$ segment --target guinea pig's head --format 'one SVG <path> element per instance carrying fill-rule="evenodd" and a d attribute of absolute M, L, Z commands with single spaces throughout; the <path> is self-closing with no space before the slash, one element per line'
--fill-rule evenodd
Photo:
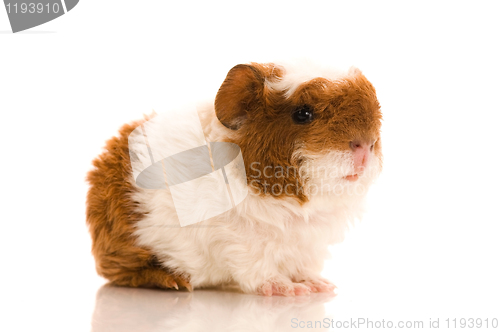
<path fill-rule="evenodd" d="M 291 68 L 270 64 L 241 64 L 232 68 L 218 91 L 215 101 L 216 114 L 221 123 L 229 129 L 228 140 L 240 146 L 245 164 L 248 185 L 253 193 L 281 198 L 291 197 L 303 204 L 318 196 L 363 195 L 371 182 L 379 174 L 382 164 L 380 133 L 382 115 L 374 87 L 358 69 L 352 68 L 347 72 L 327 71 L 318 68 L 310 69 L 306 67 Z"/>

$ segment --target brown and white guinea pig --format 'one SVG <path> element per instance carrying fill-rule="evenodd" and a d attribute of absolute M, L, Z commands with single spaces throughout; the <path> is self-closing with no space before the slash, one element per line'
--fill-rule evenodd
<path fill-rule="evenodd" d="M 365 194 L 369 186 L 382 170 L 380 132 L 382 116 L 374 87 L 357 68 L 346 71 L 335 71 L 309 65 L 293 66 L 251 63 L 234 66 L 228 73 L 213 102 L 199 108 L 200 118 L 186 118 L 183 126 L 177 126 L 172 134 L 179 139 L 163 143 L 173 145 L 194 139 L 194 129 L 201 124 L 207 142 L 230 142 L 238 145 L 244 161 L 248 194 L 243 201 L 228 211 L 194 225 L 180 227 L 169 189 L 144 189 L 137 185 L 133 177 L 129 152 L 129 135 L 146 120 L 123 126 L 118 136 L 108 141 L 104 152 L 93 162 L 94 168 L 87 176 L 90 187 L 87 198 L 87 221 L 93 241 L 92 249 L 98 273 L 117 285 L 137 287 L 182 288 L 188 289 L 231 285 L 239 287 L 243 292 L 267 295 L 303 295 L 312 292 L 334 292 L 335 286 L 320 276 L 324 261 L 328 256 L 328 245 L 341 241 L 350 223 L 360 217 Z M 204 203 L 192 206 L 193 211 L 202 210 L 207 202 L 206 196 Z"/>

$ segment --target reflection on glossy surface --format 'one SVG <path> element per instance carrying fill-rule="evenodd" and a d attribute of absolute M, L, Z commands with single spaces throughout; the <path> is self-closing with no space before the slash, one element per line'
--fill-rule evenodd
<path fill-rule="evenodd" d="M 219 290 L 196 290 L 192 293 L 179 291 L 165 291 L 159 290 L 126 288 L 103 285 L 97 293 L 95 308 L 92 320 L 92 332 L 111 331 L 139 331 L 143 332 L 156 331 L 289 331 L 298 329 L 292 327 L 292 319 L 303 321 L 316 321 L 325 319 L 325 312 L 324 303 L 333 299 L 333 295 L 323 294 L 312 294 L 308 296 L 286 297 L 277 296 L 273 297 L 266 297 Z M 309 330 L 301 328 L 301 332 Z M 314 329 L 315 332 L 323 329 Z"/>

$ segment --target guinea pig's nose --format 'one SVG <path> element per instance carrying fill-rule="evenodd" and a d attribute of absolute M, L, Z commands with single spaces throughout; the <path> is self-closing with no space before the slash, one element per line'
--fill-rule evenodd
<path fill-rule="evenodd" d="M 372 151 L 374 147 L 375 141 L 365 142 L 364 142 L 360 140 L 354 140 L 348 143 L 351 149 L 353 152 L 359 149 L 367 149 L 370 151 Z"/>
<path fill-rule="evenodd" d="M 361 141 L 357 140 L 353 141 L 352 141 L 349 143 L 351 150 L 355 151 L 360 148 L 361 148 Z"/>
<path fill-rule="evenodd" d="M 367 142 L 359 140 L 354 140 L 349 143 L 350 147 L 353 152 L 354 165 L 356 173 L 362 172 L 364 168 L 367 164 L 373 149 L 374 141 Z"/>

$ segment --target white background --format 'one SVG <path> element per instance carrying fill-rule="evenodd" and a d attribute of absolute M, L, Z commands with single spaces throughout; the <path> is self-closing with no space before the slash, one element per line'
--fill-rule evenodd
<path fill-rule="evenodd" d="M 500 318 L 499 172 L 499 39 L 500 26 L 498 2 L 332 2 L 269 2 L 98 1 L 82 0 L 71 12 L 49 23 L 12 35 L 5 10 L 0 9 L 0 59 L 1 229 L 1 331 L 87 331 L 119 331 L 254 330 L 284 331 L 291 328 L 291 319 L 332 318 L 339 320 L 362 317 L 378 320 L 424 320 L 440 318 L 441 328 L 446 318 Z M 95 305 L 96 291 L 106 282 L 96 275 L 85 220 L 86 172 L 108 138 L 124 123 L 137 119 L 154 108 L 165 109 L 213 96 L 229 69 L 238 63 L 280 60 L 304 57 L 334 66 L 356 65 L 375 85 L 384 115 L 383 133 L 384 173 L 370 193 L 367 217 L 351 232 L 345 243 L 332 249 L 333 259 L 327 263 L 324 274 L 339 286 L 340 296 L 323 304 L 321 298 L 264 300 L 257 296 L 200 291 L 193 294 L 102 288 L 101 305 Z"/>

